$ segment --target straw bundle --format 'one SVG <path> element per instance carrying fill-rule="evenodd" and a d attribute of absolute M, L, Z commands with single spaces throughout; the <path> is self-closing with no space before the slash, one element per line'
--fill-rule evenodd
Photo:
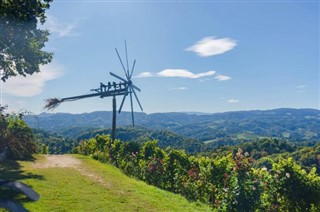
<path fill-rule="evenodd" d="M 46 104 L 44 107 L 44 109 L 51 110 L 52 110 L 59 106 L 59 104 L 63 101 L 60 99 L 55 98 L 52 98 L 45 100 Z"/>

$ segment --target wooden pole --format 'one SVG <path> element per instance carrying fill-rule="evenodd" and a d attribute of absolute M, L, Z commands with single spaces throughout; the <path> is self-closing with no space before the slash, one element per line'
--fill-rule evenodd
<path fill-rule="evenodd" d="M 112 124 L 112 133 L 111 138 L 112 136 L 112 141 L 114 141 L 116 136 L 116 98 L 117 97 L 113 96 L 112 104 L 113 108 Z"/>

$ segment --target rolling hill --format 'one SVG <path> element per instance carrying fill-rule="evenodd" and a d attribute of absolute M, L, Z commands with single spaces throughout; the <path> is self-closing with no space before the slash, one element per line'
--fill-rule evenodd
<path fill-rule="evenodd" d="M 176 133 L 182 136 L 193 138 L 203 142 L 216 144 L 228 142 L 230 143 L 242 141 L 248 141 L 263 137 L 274 137 L 290 141 L 316 141 L 320 140 L 320 111 L 315 109 L 296 109 L 280 108 L 282 109 L 264 110 L 242 111 L 220 113 L 208 114 L 184 113 L 155 113 L 151 114 L 141 113 L 135 113 L 135 121 L 137 125 L 153 130 L 168 130 Z M 69 134 L 74 131 L 79 135 L 79 132 L 83 132 L 90 130 L 105 128 L 110 128 L 111 124 L 111 112 L 103 111 L 79 114 L 57 113 L 42 113 L 36 116 L 25 116 L 24 119 L 31 127 L 64 134 Z M 129 126 L 131 123 L 131 114 L 127 112 L 122 112 L 118 117 L 117 122 L 118 126 Z"/>

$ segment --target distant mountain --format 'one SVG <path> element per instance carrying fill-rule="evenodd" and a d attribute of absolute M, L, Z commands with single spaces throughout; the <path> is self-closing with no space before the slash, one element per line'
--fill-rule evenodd
<path fill-rule="evenodd" d="M 181 113 L 155 113 L 151 114 L 139 113 L 135 113 L 135 123 L 140 126 L 155 130 L 169 130 L 174 132 L 183 136 L 194 138 L 207 143 L 230 143 L 242 141 L 248 141 L 263 137 L 275 137 L 290 141 L 320 141 L 320 110 L 312 109 L 296 109 L 280 108 L 282 109 L 244 111 L 230 112 L 209 114 Z M 37 116 L 25 116 L 24 118 L 31 127 L 59 133 L 69 131 L 73 128 L 82 130 L 87 129 L 111 128 L 112 112 L 98 111 L 96 112 L 79 114 L 57 113 L 42 113 Z M 127 126 L 131 125 L 131 113 L 127 112 L 123 112 L 117 116 L 117 126 Z"/>

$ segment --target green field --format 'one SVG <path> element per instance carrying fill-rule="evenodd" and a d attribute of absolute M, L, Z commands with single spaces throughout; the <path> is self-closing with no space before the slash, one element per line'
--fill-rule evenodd
<path fill-rule="evenodd" d="M 66 158 L 73 158 L 78 164 L 74 165 L 73 163 L 67 164 L 64 168 L 59 162 L 48 165 L 46 156 L 38 156 L 34 162 L 19 162 L 1 163 L 0 170 L 0 179 L 16 179 L 28 184 L 41 195 L 39 202 L 31 202 L 21 195 L 17 195 L 6 190 L 1 190 L 1 197 L 13 196 L 30 211 L 208 211 L 211 209 L 205 205 L 198 203 L 191 203 L 181 196 L 150 186 L 143 182 L 128 177 L 112 166 L 103 164 L 88 157 L 77 155 L 70 155 Z M 66 159 L 61 157 L 62 163 L 66 163 Z"/>

